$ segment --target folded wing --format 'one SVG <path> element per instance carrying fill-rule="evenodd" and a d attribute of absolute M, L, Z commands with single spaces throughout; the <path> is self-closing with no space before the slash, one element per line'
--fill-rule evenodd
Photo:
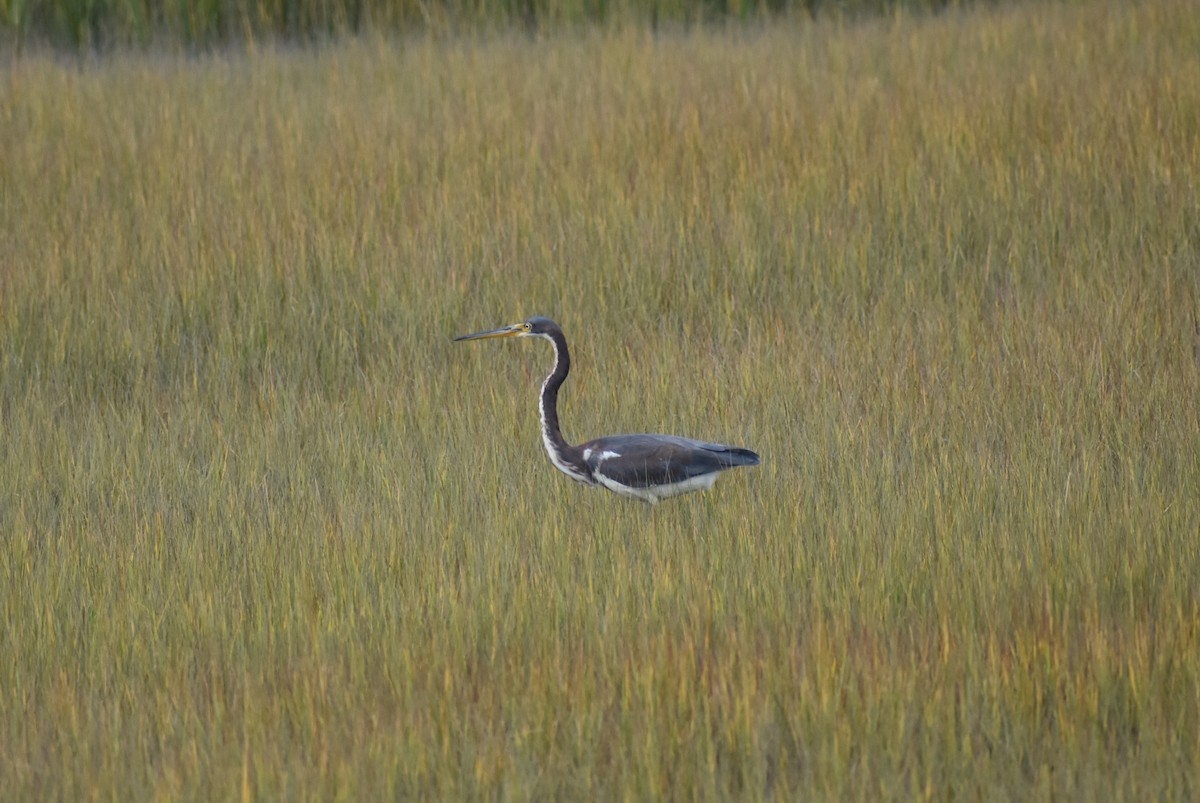
<path fill-rule="evenodd" d="M 714 474 L 734 467 L 757 465 L 761 460 L 754 451 L 722 444 L 664 435 L 639 434 L 602 437 L 581 445 L 585 462 L 593 473 L 602 475 L 619 484 L 631 488 L 644 488 L 676 484 L 700 476 Z"/>

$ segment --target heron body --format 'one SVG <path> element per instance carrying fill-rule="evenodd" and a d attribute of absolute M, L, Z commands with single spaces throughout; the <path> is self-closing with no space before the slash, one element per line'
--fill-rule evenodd
<path fill-rule="evenodd" d="M 617 494 L 655 504 L 662 499 L 693 491 L 710 488 L 720 473 L 733 467 L 759 465 L 760 457 L 751 450 L 715 443 L 657 434 L 632 434 L 601 437 L 576 446 L 569 444 L 561 434 L 557 408 L 558 392 L 570 372 L 570 355 L 565 337 L 559 325 L 545 317 L 534 317 L 520 323 L 483 332 L 456 337 L 455 341 L 511 337 L 539 337 L 550 341 L 555 351 L 555 366 L 542 385 L 539 406 L 543 443 L 553 465 L 574 480 L 589 485 L 599 485 Z"/>

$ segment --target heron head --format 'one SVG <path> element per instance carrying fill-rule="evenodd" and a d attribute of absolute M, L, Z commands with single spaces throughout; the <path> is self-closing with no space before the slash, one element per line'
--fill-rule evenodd
<path fill-rule="evenodd" d="M 522 322 L 486 331 L 458 336 L 452 339 L 459 341 L 530 336 L 544 336 L 554 331 L 560 331 L 558 325 L 548 318 L 540 316 L 534 316 Z"/>

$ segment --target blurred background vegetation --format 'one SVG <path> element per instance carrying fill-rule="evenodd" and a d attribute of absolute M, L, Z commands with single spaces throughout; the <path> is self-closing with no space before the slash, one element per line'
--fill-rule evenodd
<path fill-rule="evenodd" d="M 145 46 L 200 48 L 259 40 L 312 41 L 347 33 L 459 33 L 517 27 L 535 34 L 541 30 L 584 25 L 686 25 L 741 20 L 758 20 L 778 15 L 860 15 L 905 9 L 936 10 L 962 5 L 956 0 L 652 0 L 646 3 L 633 0 L 445 0 L 438 2 L 407 0 L 0 0 L 0 41 L 19 48 L 28 43 L 83 50 L 106 50 L 114 47 Z"/>

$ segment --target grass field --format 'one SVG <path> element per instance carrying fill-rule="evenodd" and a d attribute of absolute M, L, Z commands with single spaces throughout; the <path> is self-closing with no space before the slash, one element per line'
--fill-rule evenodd
<path fill-rule="evenodd" d="M 1101 1 L 650 34 L 634 29 L 435 41 L 370 39 L 198 57 L 9 55 L 0 87 L 0 794 L 8 799 L 1047 799 L 1197 799 L 1200 790 L 1200 18 L 1186 0 Z M 576 369 L 563 394 L 567 438 L 656 430 L 739 443 L 763 453 L 763 464 L 654 509 L 573 483 L 553 470 L 541 449 L 534 398 L 550 353 L 543 343 L 451 344 L 450 337 L 537 314 L 556 317 L 573 343 Z"/>

